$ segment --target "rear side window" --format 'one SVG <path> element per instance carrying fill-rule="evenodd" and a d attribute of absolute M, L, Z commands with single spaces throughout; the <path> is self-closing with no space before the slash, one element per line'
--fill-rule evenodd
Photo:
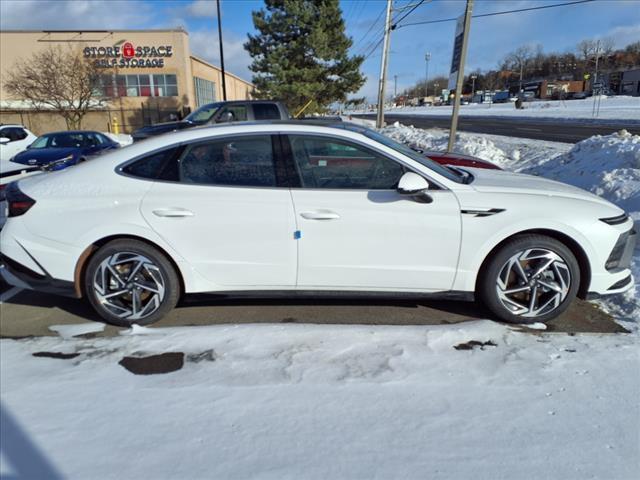
<path fill-rule="evenodd" d="M 179 164 L 180 174 L 180 181 L 184 183 L 214 185 L 256 187 L 273 187 L 277 186 L 271 135 L 257 135 L 244 137 L 235 137 L 205 142 L 192 145 L 187 148 L 181 157 Z"/>
<path fill-rule="evenodd" d="M 280 119 L 280 115 L 279 110 L 277 106 L 273 104 L 254 104 L 253 107 L 255 120 L 263 120 Z"/>
<path fill-rule="evenodd" d="M 140 178 L 156 180 L 156 179 L 172 181 L 178 181 L 178 176 L 176 166 L 176 159 L 184 147 L 175 147 L 165 150 L 159 151 L 139 159 L 124 167 L 122 171 L 126 174 Z"/>

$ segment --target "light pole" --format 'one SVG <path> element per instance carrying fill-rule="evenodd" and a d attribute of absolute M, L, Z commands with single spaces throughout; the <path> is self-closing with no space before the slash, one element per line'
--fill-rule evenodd
<path fill-rule="evenodd" d="M 428 97 L 428 80 L 429 74 L 428 76 L 429 66 L 429 62 L 431 58 L 431 55 L 428 51 L 425 55 L 426 68 L 425 83 L 425 96 Z"/>
<path fill-rule="evenodd" d="M 394 75 L 394 104 L 397 96 L 397 75 Z"/>
<path fill-rule="evenodd" d="M 477 79 L 477 75 L 474 74 L 469 77 L 472 79 L 472 102 L 475 95 L 475 80 Z"/>
<path fill-rule="evenodd" d="M 227 100 L 226 87 L 226 78 L 224 59 L 223 43 L 221 25 L 221 21 L 220 0 L 217 0 L 217 19 L 218 23 L 219 45 L 221 66 L 222 86 L 223 100 L 225 101 Z"/>
<path fill-rule="evenodd" d="M 438 94 L 438 89 L 440 85 L 438 82 L 435 82 L 434 85 L 435 93 L 434 91 L 434 96 L 439 96 L 437 97 L 441 96 Z"/>

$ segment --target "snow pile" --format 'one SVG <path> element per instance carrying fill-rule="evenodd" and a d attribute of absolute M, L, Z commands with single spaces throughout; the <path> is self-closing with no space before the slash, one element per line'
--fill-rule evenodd
<path fill-rule="evenodd" d="M 454 146 L 454 151 L 490 161 L 506 169 L 517 170 L 544 163 L 564 152 L 569 151 L 571 144 L 555 142 L 537 141 L 509 137 L 458 132 Z M 380 132 L 400 142 L 425 150 L 446 151 L 448 143 L 449 134 L 447 130 L 434 128 L 426 130 L 400 124 L 396 121 L 393 125 L 382 128 Z"/>
<path fill-rule="evenodd" d="M 63 478 L 121 479 L 146 478 L 158 479 L 251 478 L 279 479 L 498 478 L 634 478 L 640 459 L 637 443 L 640 426 L 640 366 L 633 335 L 564 335 L 522 332 L 492 322 L 482 321 L 455 325 L 423 326 L 239 325 L 165 329 L 151 328 L 114 338 L 70 339 L 51 337 L 0 341 L 1 408 L 21 428 Z M 162 375 L 135 376 L 117 363 L 125 356 L 148 356 L 166 352 L 184 353 L 183 369 Z M 3 443 L 0 473 L 28 479 L 12 461 L 11 442 Z M 63 352 L 73 359 L 35 358 L 37 352 Z M 12 439 L 5 423 L 2 438 Z"/>
<path fill-rule="evenodd" d="M 601 196 L 618 205 L 627 211 L 640 213 L 640 136 L 631 134 L 624 129 L 619 132 L 605 136 L 595 136 L 578 143 L 567 153 L 555 157 L 544 164 L 520 170 L 524 173 L 531 173 L 554 179 L 577 186 Z"/>

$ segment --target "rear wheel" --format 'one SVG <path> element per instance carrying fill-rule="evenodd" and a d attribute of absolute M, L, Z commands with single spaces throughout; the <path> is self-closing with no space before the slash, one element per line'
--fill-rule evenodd
<path fill-rule="evenodd" d="M 545 322 L 556 317 L 566 310 L 577 293 L 580 282 L 580 272 L 578 263 L 572 252 L 562 243 L 552 238 L 540 235 L 520 235 L 509 241 L 489 259 L 479 279 L 477 293 L 479 297 L 492 313 L 501 320 L 512 323 L 524 323 Z"/>
<path fill-rule="evenodd" d="M 174 308 L 178 300 L 180 291 L 177 275 L 172 265 L 162 253 L 141 241 L 124 239 L 110 242 L 99 249 L 90 260 L 87 266 L 84 281 L 85 292 L 89 301 L 98 314 L 108 323 L 120 326 L 129 326 L 133 324 L 146 325 L 156 322 Z"/>

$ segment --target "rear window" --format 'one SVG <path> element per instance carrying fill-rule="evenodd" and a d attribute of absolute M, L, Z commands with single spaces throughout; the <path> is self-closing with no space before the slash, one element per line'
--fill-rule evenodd
<path fill-rule="evenodd" d="M 254 104 L 253 107 L 255 120 L 265 120 L 280 119 L 280 115 L 279 110 L 277 106 L 273 104 Z"/>

